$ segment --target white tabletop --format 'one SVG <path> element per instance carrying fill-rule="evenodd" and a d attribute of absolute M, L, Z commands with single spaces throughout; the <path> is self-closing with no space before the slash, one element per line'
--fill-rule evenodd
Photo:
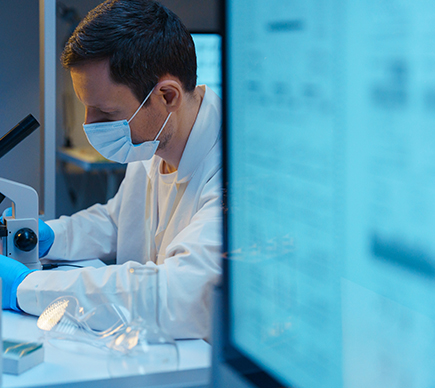
<path fill-rule="evenodd" d="M 110 378 L 107 366 L 107 358 L 86 354 L 78 354 L 59 349 L 48 343 L 44 343 L 45 358 L 43 363 L 34 367 L 18 376 L 3 374 L 3 387 L 21 387 L 44 386 L 59 384 L 100 380 Z M 14 339 L 22 341 L 43 341 L 42 334 L 36 325 L 37 317 L 9 311 L 2 311 L 2 331 L 3 339 Z M 179 340 L 178 344 L 180 359 L 179 370 L 183 371 L 190 370 L 205 370 L 201 375 L 203 379 L 206 368 L 209 368 L 211 363 L 211 346 L 202 340 Z"/>

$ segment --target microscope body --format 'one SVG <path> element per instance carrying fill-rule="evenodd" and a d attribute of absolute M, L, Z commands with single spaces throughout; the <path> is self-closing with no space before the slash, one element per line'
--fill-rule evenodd
<path fill-rule="evenodd" d="M 41 269 L 41 265 L 38 252 L 39 251 L 38 228 L 39 207 L 38 194 L 33 188 L 16 182 L 0 178 L 0 196 L 6 197 L 12 201 L 12 216 L 3 216 L 3 225 L 1 226 L 0 233 L 3 241 L 3 255 L 10 257 L 24 264 L 30 269 Z"/>

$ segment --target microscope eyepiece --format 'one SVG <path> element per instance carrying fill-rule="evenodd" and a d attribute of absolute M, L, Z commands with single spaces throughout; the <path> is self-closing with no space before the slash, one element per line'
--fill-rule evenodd
<path fill-rule="evenodd" d="M 0 139 L 0 158 L 2 157 L 13 148 L 28 136 L 40 126 L 39 122 L 30 114 L 21 121 Z"/>

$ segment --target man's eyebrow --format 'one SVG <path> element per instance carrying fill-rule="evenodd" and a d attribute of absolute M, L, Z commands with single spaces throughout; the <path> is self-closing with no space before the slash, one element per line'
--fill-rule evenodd
<path fill-rule="evenodd" d="M 111 113 L 113 113 L 117 111 L 117 109 L 113 107 L 106 107 L 94 106 L 90 105 L 89 108 L 92 108 L 98 110 L 102 112 Z"/>

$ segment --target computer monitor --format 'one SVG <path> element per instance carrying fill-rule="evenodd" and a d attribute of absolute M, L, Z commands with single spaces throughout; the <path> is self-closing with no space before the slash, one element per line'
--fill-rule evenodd
<path fill-rule="evenodd" d="M 197 84 L 205 84 L 210 87 L 213 91 L 221 97 L 222 95 L 222 81 L 221 55 L 222 57 L 221 48 L 221 35 L 215 33 L 199 32 L 195 32 L 191 34 L 194 41 L 197 57 Z"/>
<path fill-rule="evenodd" d="M 435 171 L 435 3 L 386 1 L 293 1 L 227 0 L 225 4 L 224 70 L 226 233 L 225 290 L 222 362 L 230 366 L 234 374 L 248 376 L 250 386 L 289 386 L 301 388 L 380 387 L 435 387 Z M 259 374 L 274 379 L 264 383 Z"/>

